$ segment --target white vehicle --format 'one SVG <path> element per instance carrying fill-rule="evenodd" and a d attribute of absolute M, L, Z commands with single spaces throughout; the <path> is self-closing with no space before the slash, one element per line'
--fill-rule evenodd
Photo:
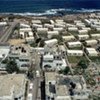
<path fill-rule="evenodd" d="M 37 69 L 36 74 L 37 75 L 35 76 L 40 77 L 40 73 Z"/>
<path fill-rule="evenodd" d="M 28 95 L 28 99 L 26 100 L 32 100 L 32 94 L 30 92 Z"/>
<path fill-rule="evenodd" d="M 33 83 L 30 83 L 29 88 L 30 89 L 34 88 L 33 87 Z"/>

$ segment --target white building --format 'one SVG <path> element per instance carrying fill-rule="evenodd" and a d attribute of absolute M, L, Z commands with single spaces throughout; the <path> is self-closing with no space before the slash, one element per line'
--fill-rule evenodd
<path fill-rule="evenodd" d="M 88 30 L 78 30 L 78 33 L 81 34 L 87 34 L 88 32 Z"/>
<path fill-rule="evenodd" d="M 79 35 L 77 36 L 79 40 L 85 40 L 89 39 L 89 35 L 85 34 L 83 35 Z"/>
<path fill-rule="evenodd" d="M 47 33 L 48 29 L 49 28 L 37 28 L 37 32 L 38 34 L 42 34 L 45 33 L 43 34 Z"/>
<path fill-rule="evenodd" d="M 0 26 L 6 26 L 7 24 L 7 22 L 0 22 Z"/>
<path fill-rule="evenodd" d="M 33 22 L 31 23 L 36 24 L 41 24 L 42 23 L 41 20 L 38 20 L 36 19 L 31 21 Z"/>
<path fill-rule="evenodd" d="M 83 56 L 84 52 L 81 50 L 67 50 L 67 55 L 70 56 Z"/>
<path fill-rule="evenodd" d="M 52 38 L 52 36 L 57 35 L 59 35 L 59 32 L 57 31 L 49 31 L 47 32 L 48 38 Z"/>
<path fill-rule="evenodd" d="M 99 31 L 100 31 L 100 27 L 97 27 L 96 30 Z"/>
<path fill-rule="evenodd" d="M 53 28 L 53 32 L 54 31 L 62 32 L 64 29 L 60 27 L 58 28 Z"/>
<path fill-rule="evenodd" d="M 75 37 L 72 35 L 68 35 L 70 36 L 62 36 L 63 40 L 66 41 L 71 41 L 75 40 Z"/>
<path fill-rule="evenodd" d="M 98 52 L 93 48 L 86 48 L 86 50 L 85 50 L 89 57 L 90 56 L 98 56 Z"/>
<path fill-rule="evenodd" d="M 5 59 L 8 55 L 10 51 L 10 46 L 6 45 L 8 46 L 4 45 L 0 45 L 0 61 Z"/>
<path fill-rule="evenodd" d="M 26 42 L 31 43 L 34 41 L 34 37 L 26 37 L 25 40 Z"/>
<path fill-rule="evenodd" d="M 5 64 L 2 63 L 2 61 L 3 61 L 8 57 L 10 50 L 10 46 L 6 45 L 0 45 L 0 69 L 5 69 Z"/>
<path fill-rule="evenodd" d="M 51 25 L 52 24 L 55 24 L 54 20 L 50 20 Z"/>
<path fill-rule="evenodd" d="M 23 45 L 20 45 L 16 46 L 12 46 L 10 52 L 8 56 L 10 59 L 15 59 L 18 66 L 21 70 L 27 70 L 30 65 L 31 57 L 31 53 L 30 55 L 31 48 L 28 46 Z"/>
<path fill-rule="evenodd" d="M 74 20 L 74 24 L 81 23 L 83 22 L 80 20 Z"/>
<path fill-rule="evenodd" d="M 64 23 L 57 23 L 53 24 L 56 26 L 54 27 L 61 28 L 65 28 L 66 26 L 67 25 L 63 22 Z"/>
<path fill-rule="evenodd" d="M 45 41 L 45 45 L 52 46 L 57 44 L 58 42 L 58 40 L 56 39 L 50 39 L 52 40 L 47 40 Z"/>
<path fill-rule="evenodd" d="M 37 51 L 39 53 L 43 55 L 44 53 L 44 48 L 40 47 L 36 47 L 34 48 L 33 46 L 32 50 L 33 52 Z"/>
<path fill-rule="evenodd" d="M 73 75 L 75 76 L 68 75 L 66 76 L 57 74 L 56 72 L 46 72 L 45 75 L 45 89 L 46 93 L 45 91 L 46 95 L 45 93 L 46 97 L 46 100 L 73 100 L 71 99 L 76 100 L 89 100 L 89 95 L 91 94 L 91 90 L 87 89 L 87 86 L 85 81 L 83 77 L 84 76 L 79 76 Z"/>
<path fill-rule="evenodd" d="M 91 34 L 91 37 L 94 39 L 99 39 L 100 38 L 100 34 Z"/>
<path fill-rule="evenodd" d="M 82 30 L 85 30 L 90 31 L 92 29 L 89 27 L 83 27 Z"/>
<path fill-rule="evenodd" d="M 77 42 L 67 42 L 68 47 L 72 48 L 77 47 L 81 47 L 82 45 L 83 44 L 79 41 L 75 41 Z"/>
<path fill-rule="evenodd" d="M 4 75 L 0 76 L 0 100 L 25 100 L 25 93 L 26 79 L 24 75 L 20 74 L 6 74 L 8 75 Z"/>
<path fill-rule="evenodd" d="M 89 25 L 91 24 L 91 21 L 87 19 L 83 20 Z"/>
<path fill-rule="evenodd" d="M 30 28 L 20 28 L 20 30 L 18 31 L 23 32 L 29 32 L 33 30 Z"/>
<path fill-rule="evenodd" d="M 31 37 L 33 37 L 33 33 L 31 28 L 20 28 L 19 33 L 22 38 Z"/>
<path fill-rule="evenodd" d="M 53 29 L 54 27 L 54 25 L 52 24 L 46 24 L 48 23 L 44 24 L 44 27 L 47 28 Z"/>
<path fill-rule="evenodd" d="M 76 23 L 76 26 L 80 28 L 84 28 L 85 26 L 85 24 L 81 22 L 82 23 L 78 22 L 80 23 Z"/>
<path fill-rule="evenodd" d="M 42 28 L 44 26 L 41 24 L 34 24 L 36 23 L 32 24 L 32 27 L 35 28 Z"/>
<path fill-rule="evenodd" d="M 76 27 L 68 27 L 68 31 L 78 31 L 78 28 Z"/>
<path fill-rule="evenodd" d="M 30 28 L 30 25 L 22 23 L 20 23 L 20 28 Z"/>
<path fill-rule="evenodd" d="M 66 47 L 63 45 L 59 45 L 59 49 L 63 58 L 66 56 Z"/>
<path fill-rule="evenodd" d="M 99 42 L 98 41 L 93 39 L 91 40 L 86 40 L 85 42 L 87 46 L 90 46 L 95 45 Z"/>
<path fill-rule="evenodd" d="M 55 22 L 58 23 L 63 23 L 65 21 L 62 19 L 56 19 Z"/>
<path fill-rule="evenodd" d="M 66 60 L 62 58 L 60 54 L 56 53 L 57 54 L 48 53 L 46 54 L 44 54 L 43 57 L 43 67 L 44 69 L 48 68 L 49 65 L 50 67 L 50 69 L 58 70 L 63 69 L 67 66 L 66 61 Z"/>

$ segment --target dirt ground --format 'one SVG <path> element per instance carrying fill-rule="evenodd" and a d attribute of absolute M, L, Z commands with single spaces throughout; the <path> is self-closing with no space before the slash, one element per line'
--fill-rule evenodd
<path fill-rule="evenodd" d="M 26 41 L 23 39 L 11 39 L 7 42 L 11 45 L 16 45 L 24 43 Z"/>

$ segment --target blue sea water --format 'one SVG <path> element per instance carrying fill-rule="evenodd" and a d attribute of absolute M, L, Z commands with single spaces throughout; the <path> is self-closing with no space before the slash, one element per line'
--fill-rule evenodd
<path fill-rule="evenodd" d="M 14 13 L 19 14 L 17 13 L 22 14 L 22 13 L 24 14 L 26 13 L 30 15 L 33 14 L 33 15 L 38 14 L 36 15 L 55 14 L 60 13 L 64 12 L 62 13 L 79 12 L 87 12 L 100 11 L 100 0 L 0 0 L 0 13 Z"/>

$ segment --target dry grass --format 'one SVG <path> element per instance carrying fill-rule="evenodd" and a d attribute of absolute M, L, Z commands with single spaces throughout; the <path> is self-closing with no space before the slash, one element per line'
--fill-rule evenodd
<path fill-rule="evenodd" d="M 24 43 L 26 41 L 23 39 L 11 39 L 7 42 L 11 45 L 16 45 Z"/>

